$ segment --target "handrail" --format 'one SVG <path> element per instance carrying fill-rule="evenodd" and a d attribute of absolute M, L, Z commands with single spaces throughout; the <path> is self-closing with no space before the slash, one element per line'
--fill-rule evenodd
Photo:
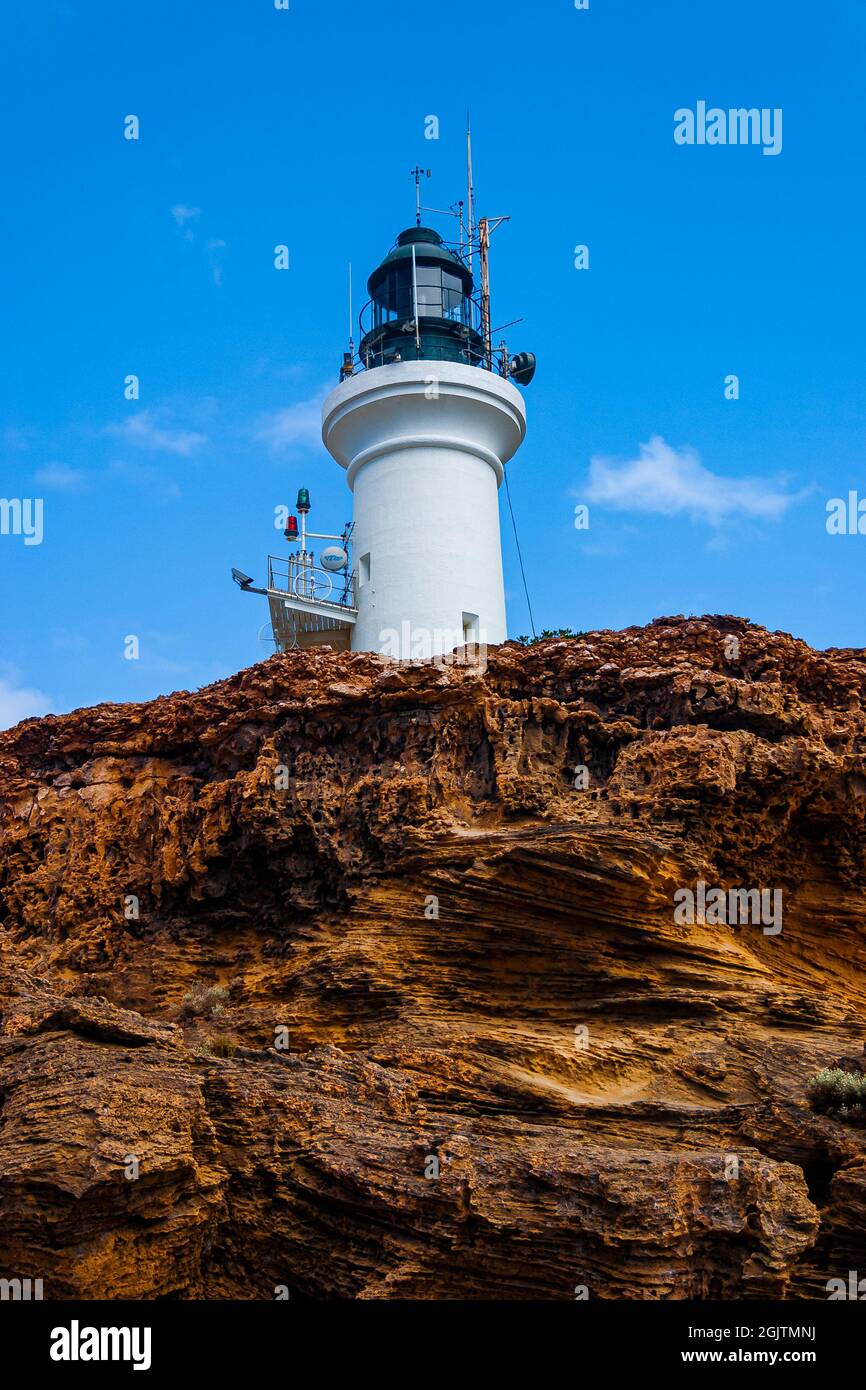
<path fill-rule="evenodd" d="M 317 604 L 326 604 L 333 607 L 355 609 L 355 586 L 354 575 L 345 570 L 330 571 L 310 563 L 303 563 L 303 552 L 288 557 L 268 555 L 268 589 L 273 592 L 284 594 L 290 598 Z"/>

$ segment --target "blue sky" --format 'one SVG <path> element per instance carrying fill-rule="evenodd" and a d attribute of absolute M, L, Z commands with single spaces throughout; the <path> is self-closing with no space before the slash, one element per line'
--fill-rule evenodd
<path fill-rule="evenodd" d="M 30 714 L 197 687 L 263 658 L 266 606 L 230 584 L 232 564 L 261 579 L 277 504 L 291 503 L 301 482 L 312 490 L 316 529 L 338 530 L 352 512 L 343 474 L 318 443 L 318 401 L 336 377 L 346 332 L 346 262 L 360 285 L 413 215 L 412 166 L 430 166 L 429 201 L 443 207 L 463 194 L 465 108 L 471 105 L 479 207 L 513 220 L 496 233 L 493 268 L 494 323 L 524 318 L 508 335 L 512 349 L 534 349 L 540 369 L 527 394 L 529 437 L 509 470 L 537 626 L 620 627 L 670 613 L 734 612 L 824 646 L 864 646 L 864 537 L 827 535 L 827 500 L 866 487 L 862 139 L 866 7 L 854 0 L 729 0 L 726 6 L 598 0 L 578 12 L 571 0 L 413 6 L 397 0 L 293 0 L 287 13 L 268 0 L 150 0 L 146 6 L 41 2 L 6 18 L 3 49 L 3 359 L 0 380 L 0 498 L 44 499 L 43 544 L 0 534 L 0 726 Z M 774 158 L 751 146 L 677 146 L 673 112 L 698 103 L 783 110 L 783 150 Z M 510 633 L 530 630 L 508 518 L 502 516 Z M 574 530 L 574 505 L 589 503 L 590 529 Z M 291 270 L 275 271 L 273 247 L 289 245 Z M 140 376 L 140 401 L 124 400 L 124 378 Z M 126 115 L 139 115 L 140 140 L 122 138 Z M 590 270 L 574 269 L 575 245 L 589 245 Z M 124 637 L 139 637 L 140 659 L 124 659 Z M 724 399 L 727 375 L 740 377 L 740 399 Z M 440 118 L 439 141 L 423 138 L 428 115 Z"/>

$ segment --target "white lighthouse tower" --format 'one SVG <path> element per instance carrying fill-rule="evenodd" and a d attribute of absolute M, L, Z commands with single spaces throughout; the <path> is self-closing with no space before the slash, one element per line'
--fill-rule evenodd
<path fill-rule="evenodd" d="M 525 413 L 521 394 L 510 382 L 478 366 L 440 358 L 391 361 L 348 378 L 327 397 L 323 407 L 323 439 L 328 450 L 345 469 L 353 497 L 357 617 L 352 638 L 352 649 L 380 651 L 405 658 L 446 653 L 467 642 L 500 643 L 506 639 L 506 625 L 498 501 L 504 466 L 515 453 L 525 434 Z"/>
<path fill-rule="evenodd" d="M 336 541 L 318 559 L 307 549 L 309 497 L 305 489 L 298 495 L 303 529 L 289 516 L 284 536 L 301 547 L 285 562 L 271 556 L 267 591 L 270 604 L 274 637 L 279 647 L 329 645 L 411 659 L 447 654 L 464 644 L 500 644 L 507 636 L 498 501 L 505 468 L 526 435 L 525 407 L 515 381 L 526 386 L 536 370 L 532 353 L 510 357 L 504 344 L 491 345 L 488 260 L 490 221 L 481 219 L 464 248 L 450 249 L 436 231 L 419 225 L 406 229 L 367 283 L 370 299 L 361 315 L 361 344 L 344 355 L 340 384 L 324 400 L 322 435 L 327 450 L 344 469 L 353 497 L 353 521 L 340 536 L 319 534 L 318 539 Z M 481 269 L 481 291 L 477 296 L 471 266 L 474 251 Z M 253 581 L 235 571 L 240 587 L 250 589 Z"/>

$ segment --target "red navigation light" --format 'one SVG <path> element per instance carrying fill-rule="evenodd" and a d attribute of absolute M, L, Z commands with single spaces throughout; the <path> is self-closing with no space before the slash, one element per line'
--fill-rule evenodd
<path fill-rule="evenodd" d="M 296 516 L 290 515 L 287 520 L 284 535 L 287 541 L 291 542 L 298 541 L 299 537 L 298 522 Z"/>

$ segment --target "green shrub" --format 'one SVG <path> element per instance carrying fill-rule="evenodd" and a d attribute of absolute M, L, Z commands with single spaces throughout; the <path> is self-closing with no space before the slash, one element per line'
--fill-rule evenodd
<path fill-rule="evenodd" d="M 814 1109 L 823 1113 L 832 1113 L 844 1110 L 854 1113 L 855 1117 L 866 1112 L 866 1074 L 855 1072 L 848 1072 L 839 1068 L 823 1069 L 810 1080 L 808 1093 Z"/>
<path fill-rule="evenodd" d="M 224 1002 L 228 996 L 228 991 L 225 987 L 197 985 L 184 996 L 178 1011 L 181 1020 L 190 1020 L 196 1018 L 211 1018 L 219 1016 L 225 1012 Z"/>
<path fill-rule="evenodd" d="M 554 630 L 546 629 L 540 635 L 533 637 L 522 635 L 514 640 L 519 644 L 525 646 L 530 646 L 551 639 L 566 639 L 581 638 L 586 636 L 586 632 L 577 632 L 569 628 L 563 628 Z"/>

